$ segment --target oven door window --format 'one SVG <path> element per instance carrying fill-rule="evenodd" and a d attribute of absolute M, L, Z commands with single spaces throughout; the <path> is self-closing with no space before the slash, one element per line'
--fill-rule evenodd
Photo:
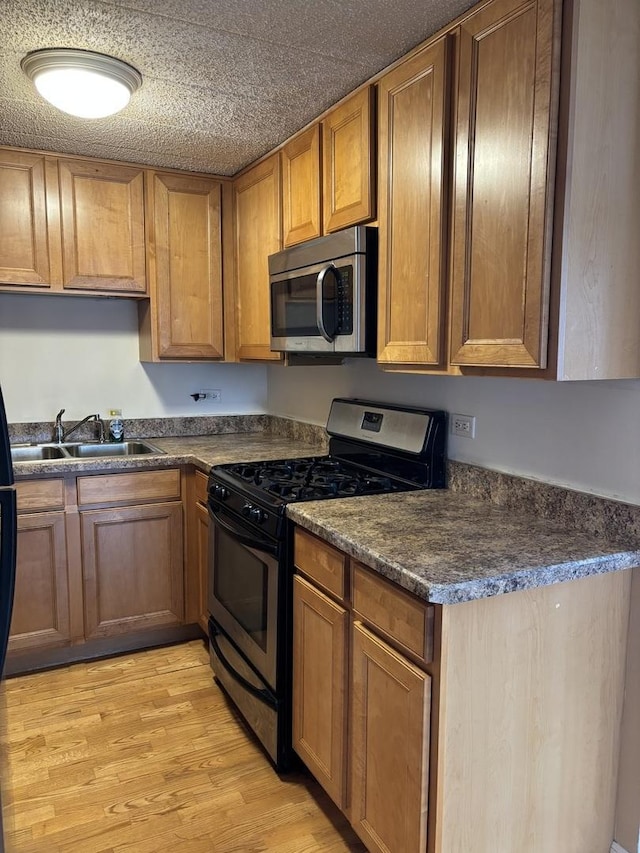
<path fill-rule="evenodd" d="M 216 599 L 241 627 L 259 648 L 266 652 L 268 639 L 269 568 L 258 552 L 240 546 L 223 530 L 217 529 L 216 544 L 214 584 L 214 594 Z"/>
<path fill-rule="evenodd" d="M 209 611 L 215 622 L 272 689 L 276 690 L 277 666 L 278 609 L 281 576 L 275 541 L 265 542 L 257 533 L 254 538 L 249 524 L 245 529 L 224 513 L 217 514 L 210 509 L 211 524 L 209 574 Z"/>

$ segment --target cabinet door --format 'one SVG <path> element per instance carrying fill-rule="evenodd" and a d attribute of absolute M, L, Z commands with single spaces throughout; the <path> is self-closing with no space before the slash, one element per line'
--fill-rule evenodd
<path fill-rule="evenodd" d="M 283 246 L 287 247 L 321 235 L 321 199 L 320 195 L 321 177 L 320 150 L 320 128 L 318 124 L 296 137 L 284 146 L 281 152 L 282 178 L 283 232 Z"/>
<path fill-rule="evenodd" d="M 323 194 L 324 228 L 325 233 L 334 231 L 372 219 L 375 215 L 375 198 L 374 161 L 372 153 L 373 141 L 373 87 L 367 87 L 330 112 L 323 121 Z"/>
<path fill-rule="evenodd" d="M 455 155 L 451 362 L 458 365 L 545 367 L 548 317 L 550 233 L 554 166 L 554 106 L 556 86 L 554 38 L 554 0 L 494 0 L 466 19 L 460 28 Z"/>
<path fill-rule="evenodd" d="M 58 253 L 60 236 L 58 231 L 54 230 L 47 216 L 46 162 L 44 156 L 18 151 L 1 150 L 0 155 L 0 281 L 7 284 L 41 286 L 49 286 L 51 282 L 50 244 L 57 243 Z"/>
<path fill-rule="evenodd" d="M 197 621 L 206 633 L 208 629 L 208 586 L 209 534 L 209 515 L 207 507 L 197 502 L 195 512 L 195 576 L 193 580 L 195 584 Z"/>
<path fill-rule="evenodd" d="M 224 357 L 223 323 L 221 225 L 221 182 L 207 179 L 154 172 L 149 178 L 152 261 L 150 269 L 153 280 L 151 299 L 155 301 L 157 352 L 159 358 L 220 359 Z"/>
<path fill-rule="evenodd" d="M 445 163 L 447 136 L 447 39 L 441 39 L 382 78 L 379 83 L 379 321 L 378 361 L 386 363 L 441 364 L 444 357 L 444 315 L 446 276 L 446 252 Z"/>
<path fill-rule="evenodd" d="M 236 280 L 238 357 L 242 359 L 263 360 L 281 360 L 281 354 L 270 350 L 270 296 L 269 289 L 268 256 L 281 250 L 280 157 L 276 153 L 237 179 L 234 184 L 235 234 L 235 258 Z"/>
<path fill-rule="evenodd" d="M 294 576 L 293 704 L 293 747 L 337 805 L 343 809 L 346 803 L 345 788 L 346 760 L 345 756 L 346 734 L 346 684 L 347 612 L 299 576 Z"/>
<path fill-rule="evenodd" d="M 143 172 L 141 168 L 87 161 L 59 160 L 61 210 L 63 230 L 63 264 L 65 288 L 145 294 L 146 289 Z"/>
<path fill-rule="evenodd" d="M 66 537 L 64 512 L 42 512 L 18 516 L 17 558 L 14 604 L 10 632 L 9 651 L 30 650 L 64 645 L 70 641 L 70 624 Z"/>
<path fill-rule="evenodd" d="M 87 638 L 111 636 L 154 627 L 180 624 L 183 620 L 183 575 L 182 504 L 175 502 L 81 512 L 85 607 L 85 634 Z"/>
<path fill-rule="evenodd" d="M 426 849 L 427 825 L 428 766 L 431 678 L 356 622 L 353 627 L 351 750 L 351 823 L 372 853 L 423 853 Z"/>

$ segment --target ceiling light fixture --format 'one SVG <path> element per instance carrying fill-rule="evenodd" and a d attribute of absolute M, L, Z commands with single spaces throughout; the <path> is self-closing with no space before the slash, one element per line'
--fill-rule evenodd
<path fill-rule="evenodd" d="M 32 51 L 21 60 L 21 66 L 26 75 L 32 80 L 41 96 L 63 112 L 83 118 L 100 118 L 117 113 L 128 104 L 132 93 L 138 89 L 142 82 L 142 76 L 136 69 L 123 61 L 106 55 L 84 50 L 60 48 Z"/>

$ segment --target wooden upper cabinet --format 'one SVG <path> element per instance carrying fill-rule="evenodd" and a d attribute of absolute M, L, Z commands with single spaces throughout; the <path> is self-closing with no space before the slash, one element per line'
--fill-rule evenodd
<path fill-rule="evenodd" d="M 281 250 L 280 156 L 277 152 L 240 176 L 234 183 L 235 243 L 234 257 L 236 282 L 237 336 L 238 355 L 239 359 L 264 360 L 281 360 L 281 354 L 270 350 L 270 308 L 268 256 Z"/>
<path fill-rule="evenodd" d="M 370 86 L 363 89 L 331 111 L 322 121 L 323 137 L 323 192 L 324 232 L 328 233 L 372 219 L 375 215 L 375 191 L 373 146 L 374 142 L 374 89 Z"/>
<path fill-rule="evenodd" d="M 555 101 L 554 1 L 548 0 L 494 0 L 464 20 L 458 31 L 459 49 L 454 181 L 451 362 L 460 365 L 523 367 L 545 367 L 546 361 L 549 283 L 550 232 L 554 163 L 552 139 L 555 125 L 552 109 Z"/>
<path fill-rule="evenodd" d="M 150 260 L 149 264 L 151 305 L 141 307 L 141 357 L 146 360 L 179 359 L 218 360 L 224 357 L 222 272 L 221 181 L 168 173 L 154 172 L 148 175 L 148 196 Z M 148 325 L 143 320 L 149 312 Z"/>
<path fill-rule="evenodd" d="M 316 125 L 293 139 L 281 149 L 283 228 L 283 245 L 287 247 L 320 236 L 322 232 L 321 203 L 320 125 Z"/>
<path fill-rule="evenodd" d="M 47 214 L 47 191 L 57 199 L 57 185 L 47 188 L 48 165 L 45 156 L 16 150 L 4 150 L 0 151 L 0 282 L 13 285 L 47 287 L 55 276 L 50 255 L 54 252 L 59 262 L 60 246 L 59 220 L 56 209 L 50 219 Z"/>
<path fill-rule="evenodd" d="M 59 160 L 60 199 L 63 234 L 63 253 L 64 287 L 69 289 L 111 291 L 143 295 L 146 291 L 144 197 L 144 174 L 142 168 L 79 160 Z"/>
<path fill-rule="evenodd" d="M 378 360 L 384 363 L 412 363 L 438 365 L 444 360 L 444 321 L 446 277 L 446 176 L 448 93 L 447 79 L 448 39 L 442 38 L 390 72 L 379 81 L 379 265 Z"/>

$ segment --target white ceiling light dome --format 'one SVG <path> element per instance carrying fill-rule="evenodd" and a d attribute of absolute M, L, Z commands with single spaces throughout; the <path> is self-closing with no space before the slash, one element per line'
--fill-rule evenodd
<path fill-rule="evenodd" d="M 41 96 L 63 112 L 82 118 L 101 118 L 117 113 L 128 104 L 131 96 L 142 84 L 142 76 L 133 66 L 111 56 L 84 50 L 61 48 L 51 48 L 31 52 L 22 59 L 21 66 L 26 75 L 32 80 Z"/>

